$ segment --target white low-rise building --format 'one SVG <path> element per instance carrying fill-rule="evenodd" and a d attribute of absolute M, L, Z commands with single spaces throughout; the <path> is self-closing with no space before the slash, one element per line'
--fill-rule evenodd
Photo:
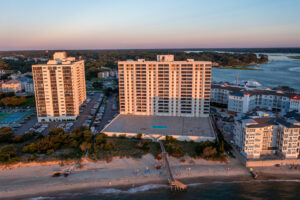
<path fill-rule="evenodd" d="M 262 109 L 284 113 L 291 111 L 296 110 L 300 113 L 300 95 L 296 95 L 287 91 L 267 89 L 264 90 L 255 88 L 249 88 L 249 86 L 234 85 L 224 84 L 212 84 L 211 95 L 211 104 L 227 105 L 229 113 L 246 113 L 251 111 L 255 109 Z"/>
<path fill-rule="evenodd" d="M 289 110 L 291 111 L 295 111 L 299 113 L 300 113 L 300 95 L 293 95 L 290 99 L 290 106 Z"/>
<path fill-rule="evenodd" d="M 33 81 L 29 82 L 24 83 L 24 89 L 26 93 L 33 94 L 34 92 L 34 88 Z"/>
<path fill-rule="evenodd" d="M 239 92 L 245 88 L 241 86 L 240 86 L 224 84 L 212 84 L 211 89 L 211 103 L 213 103 L 223 105 L 227 105 L 228 103 L 229 94 L 236 92 Z"/>
<path fill-rule="evenodd" d="M 98 78 L 108 78 L 110 75 L 110 71 L 106 71 L 102 72 L 98 72 Z"/>
<path fill-rule="evenodd" d="M 228 111 L 231 112 L 239 112 L 246 113 L 251 111 L 257 108 L 258 109 L 263 109 L 285 113 L 287 113 L 290 109 L 290 98 L 292 94 L 279 91 L 261 90 L 254 90 L 252 91 L 247 91 L 229 94 L 228 101 Z"/>

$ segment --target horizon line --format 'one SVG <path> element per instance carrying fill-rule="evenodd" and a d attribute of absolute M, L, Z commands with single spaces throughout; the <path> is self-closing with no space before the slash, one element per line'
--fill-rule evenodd
<path fill-rule="evenodd" d="M 89 51 L 91 50 L 98 51 L 96 50 L 101 51 L 109 50 L 107 51 L 120 50 L 184 50 L 195 49 L 193 50 L 200 49 L 300 49 L 300 45 L 299 47 L 210 47 L 192 48 L 105 48 L 103 49 L 99 48 L 94 48 L 86 49 L 88 48 L 76 49 L 78 48 L 71 49 L 73 48 L 67 49 L 58 49 L 60 48 L 54 49 L 27 49 L 19 50 L 21 49 L 7 50 L 0 50 L 0 52 L 12 52 L 31 51 Z"/>

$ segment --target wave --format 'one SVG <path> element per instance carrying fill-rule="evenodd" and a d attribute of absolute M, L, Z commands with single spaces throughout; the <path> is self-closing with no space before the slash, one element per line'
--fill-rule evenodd
<path fill-rule="evenodd" d="M 55 197 L 46 197 L 40 196 L 38 197 L 34 197 L 26 199 L 27 200 L 48 200 L 55 199 Z"/>
<path fill-rule="evenodd" d="M 288 69 L 290 71 L 296 72 L 300 72 L 300 67 L 293 67 Z"/>
<path fill-rule="evenodd" d="M 156 189 L 168 189 L 169 187 L 168 185 L 164 184 L 146 184 L 148 185 L 144 185 L 136 187 L 131 188 L 127 190 L 123 190 L 114 188 L 102 188 L 89 191 L 88 194 L 93 195 L 99 195 L 104 194 L 108 195 L 115 194 L 115 195 L 122 194 L 134 194 L 136 193 L 148 191 Z M 300 183 L 300 179 L 271 179 L 267 180 L 255 180 L 235 181 L 218 181 L 206 183 L 200 183 L 202 182 L 187 184 L 188 187 L 196 187 L 201 185 L 214 184 L 236 184 L 245 183 L 266 182 L 295 182 Z M 25 199 L 28 200 L 46 200 L 57 199 L 57 197 L 46 197 L 38 196 L 40 197 L 36 197 Z M 74 196 L 78 195 L 79 196 L 83 195 L 86 192 L 81 192 L 83 193 L 76 193 L 76 195 L 74 193 L 69 196 Z M 58 195 L 58 197 L 68 197 L 67 193 L 62 194 Z"/>
<path fill-rule="evenodd" d="M 201 185 L 210 184 L 232 184 L 247 183 L 264 182 L 299 182 L 300 184 L 300 179 L 269 179 L 267 180 L 253 180 L 237 181 L 217 181 L 205 183 L 197 183 L 187 184 L 188 187 L 193 187 Z"/>
<path fill-rule="evenodd" d="M 122 190 L 114 188 L 103 188 L 94 190 L 89 192 L 89 193 L 96 194 L 113 194 L 126 193 L 133 194 L 135 193 L 147 191 L 160 188 L 168 188 L 168 186 L 163 184 L 146 184 L 148 185 L 143 185 L 138 187 L 134 187 L 127 190 Z"/>

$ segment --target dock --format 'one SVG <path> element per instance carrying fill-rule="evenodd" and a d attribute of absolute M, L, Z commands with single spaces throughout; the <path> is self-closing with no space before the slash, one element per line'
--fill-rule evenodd
<path fill-rule="evenodd" d="M 171 190 L 182 191 L 187 189 L 187 186 L 174 178 L 168 159 L 168 155 L 162 142 L 160 141 L 158 141 L 160 145 L 162 152 L 162 157 L 165 163 L 166 169 L 168 175 L 168 179 L 169 185 Z"/>

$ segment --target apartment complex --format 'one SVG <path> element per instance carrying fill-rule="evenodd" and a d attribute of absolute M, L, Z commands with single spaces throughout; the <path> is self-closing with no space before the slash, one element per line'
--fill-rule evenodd
<path fill-rule="evenodd" d="M 299 99 L 296 97 L 300 96 L 292 93 L 280 90 L 269 89 L 265 89 L 249 88 L 242 86 L 238 85 L 218 84 L 213 84 L 211 92 L 211 103 L 214 103 L 228 106 L 228 112 L 235 113 L 246 113 L 258 108 L 267 110 L 280 112 L 285 113 L 295 110 L 299 109 L 298 105 Z"/>
<path fill-rule="evenodd" d="M 247 158 L 260 158 L 261 156 L 268 155 L 277 154 L 282 156 L 285 158 L 298 158 L 299 154 L 300 144 L 300 124 L 299 119 L 295 119 L 294 117 L 279 117 L 274 115 L 261 112 L 257 112 L 254 116 L 253 113 L 242 117 L 235 120 L 234 129 L 234 139 L 235 143 L 243 156 Z"/>
<path fill-rule="evenodd" d="M 209 116 L 210 102 L 211 76 L 211 71 L 212 63 L 207 61 L 195 61 L 192 59 L 187 59 L 187 61 L 175 61 L 173 55 L 157 55 L 157 61 L 145 61 L 144 59 L 121 61 L 118 63 L 119 71 L 119 87 L 120 109 L 120 114 L 148 115 L 161 116 L 203 117 Z"/>
<path fill-rule="evenodd" d="M 49 60 L 47 64 L 33 65 L 32 67 L 37 114 L 39 122 L 44 121 L 52 121 L 75 120 L 79 114 L 79 106 L 85 101 L 86 97 L 84 62 L 83 60 L 76 61 L 74 57 L 67 57 L 66 52 L 56 52 L 53 56 L 53 60 Z"/>
<path fill-rule="evenodd" d="M 21 92 L 22 90 L 21 82 L 17 80 L 12 80 L 2 83 L 1 90 L 4 92 Z"/>
<path fill-rule="evenodd" d="M 106 78 L 113 77 L 118 78 L 118 71 L 114 70 L 110 70 L 108 71 L 98 72 L 98 78 Z"/>
<path fill-rule="evenodd" d="M 211 103 L 213 103 L 225 106 L 226 105 L 228 105 L 229 95 L 233 93 L 242 91 L 244 88 L 244 87 L 236 85 L 231 85 L 224 83 L 226 84 L 212 84 L 211 89 Z"/>
<path fill-rule="evenodd" d="M 300 95 L 294 95 L 290 97 L 290 111 L 295 111 L 299 113 L 300 113 Z"/>

